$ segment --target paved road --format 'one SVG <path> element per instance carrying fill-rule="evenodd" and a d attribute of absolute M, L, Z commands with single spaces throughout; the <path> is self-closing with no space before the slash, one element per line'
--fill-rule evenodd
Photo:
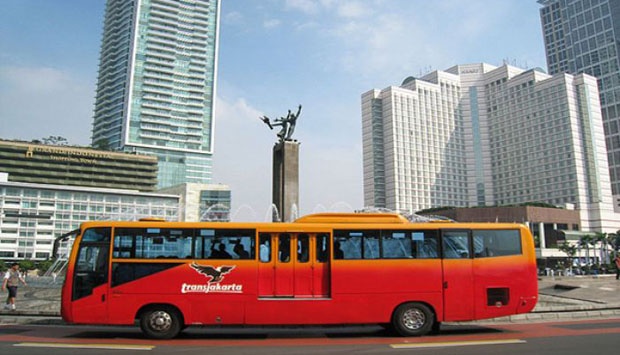
<path fill-rule="evenodd" d="M 493 325 L 450 325 L 443 327 L 440 335 L 411 338 L 395 337 L 378 327 L 308 328 L 298 329 L 220 329 L 206 328 L 187 329 L 178 339 L 162 341 L 146 340 L 137 329 L 120 327 L 37 326 L 33 325 L 0 325 L 0 354 L 52 355 L 57 354 L 120 354 L 144 352 L 155 354 L 186 353 L 275 355 L 294 354 L 346 354 L 351 353 L 374 354 L 402 353 L 414 351 L 418 354 L 521 354 L 525 353 L 546 354 L 587 354 L 595 351 L 599 353 L 617 353 L 620 334 L 620 317 L 616 319 Z"/>

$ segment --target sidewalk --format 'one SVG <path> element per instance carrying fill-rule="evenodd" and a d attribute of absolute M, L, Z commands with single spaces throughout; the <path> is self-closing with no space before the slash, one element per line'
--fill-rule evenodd
<path fill-rule="evenodd" d="M 536 307 L 531 313 L 480 321 L 487 323 L 541 321 L 550 321 L 574 319 L 599 318 L 620 318 L 620 280 L 616 280 L 614 275 L 603 275 L 595 276 L 590 275 L 586 276 L 545 276 L 539 277 L 539 299 Z"/>
<path fill-rule="evenodd" d="M 549 321 L 573 319 L 600 318 L 620 318 L 620 280 L 615 280 L 615 275 L 601 275 L 599 276 L 559 276 L 555 277 L 547 276 L 539 277 L 539 300 L 537 305 L 531 313 L 478 321 L 476 323 L 496 323 L 538 321 Z M 17 302 L 17 311 L 0 310 L 0 324 L 63 324 L 60 315 L 60 284 L 43 283 L 39 284 L 32 282 L 26 287 L 19 287 Z"/>

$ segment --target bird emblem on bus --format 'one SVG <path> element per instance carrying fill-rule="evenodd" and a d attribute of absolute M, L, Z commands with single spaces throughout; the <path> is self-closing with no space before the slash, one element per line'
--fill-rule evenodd
<path fill-rule="evenodd" d="M 211 282 L 217 283 L 223 280 L 225 275 L 231 272 L 236 266 L 223 266 L 215 267 L 208 265 L 200 265 L 193 262 L 190 266 L 199 273 L 204 275 L 206 277 L 211 277 L 210 283 Z"/>

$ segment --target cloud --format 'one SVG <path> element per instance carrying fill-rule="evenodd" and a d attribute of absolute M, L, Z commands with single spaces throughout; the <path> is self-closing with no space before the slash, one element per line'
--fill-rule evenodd
<path fill-rule="evenodd" d="M 270 20 L 265 20 L 263 23 L 263 27 L 269 29 L 277 27 L 281 24 L 281 21 L 277 19 L 268 19 Z"/>
<path fill-rule="evenodd" d="M 285 5 L 287 9 L 299 10 L 307 14 L 317 14 L 321 8 L 321 3 L 313 0 L 286 0 Z"/>
<path fill-rule="evenodd" d="M 371 7 L 369 7 L 367 3 L 363 4 L 356 1 L 352 2 L 343 2 L 339 4 L 338 8 L 337 13 L 340 17 L 349 18 L 356 18 L 365 17 L 371 14 Z"/>
<path fill-rule="evenodd" d="M 239 24 L 243 23 L 244 19 L 243 15 L 239 12 L 236 11 L 232 11 L 227 13 L 222 17 L 222 22 L 226 24 Z"/>
<path fill-rule="evenodd" d="M 7 139 L 15 139 L 28 141 L 53 135 L 65 137 L 70 144 L 81 145 L 88 145 L 90 141 L 94 98 L 94 83 L 89 83 L 76 79 L 70 72 L 48 67 L 31 67 L 5 66 L 0 68 L 0 118 L 3 122 L 0 126 L 0 137 Z"/>
<path fill-rule="evenodd" d="M 518 25 L 518 21 L 523 21 L 522 17 L 513 16 L 514 13 L 523 13 L 525 5 L 520 2 L 487 0 L 470 0 L 465 7 L 462 0 L 422 1 L 404 1 L 393 7 L 394 2 L 379 0 L 362 2 L 358 0 L 318 1 L 288 0 L 288 8 L 303 13 L 297 19 L 297 30 L 313 31 L 322 38 L 320 53 L 325 70 L 331 72 L 344 70 L 367 80 L 380 80 L 400 78 L 410 75 L 421 75 L 435 69 L 443 70 L 454 65 L 472 62 L 487 62 L 497 65 L 508 53 L 494 53 L 489 47 L 505 48 L 507 43 L 524 41 L 508 30 L 497 30 Z M 304 26 L 314 21 L 320 21 L 320 26 Z M 516 53 L 528 60 L 533 55 Z M 535 13 L 532 18 L 537 18 Z"/>

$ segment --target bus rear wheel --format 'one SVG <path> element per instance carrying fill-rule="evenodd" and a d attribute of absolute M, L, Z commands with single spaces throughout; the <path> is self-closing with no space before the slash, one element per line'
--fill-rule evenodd
<path fill-rule="evenodd" d="M 143 312 L 140 318 L 140 326 L 143 333 L 148 337 L 154 339 L 170 339 L 176 337 L 182 329 L 181 318 L 178 311 L 172 307 L 162 306 L 150 308 Z"/>
<path fill-rule="evenodd" d="M 415 302 L 403 304 L 396 308 L 392 318 L 392 326 L 397 333 L 402 336 L 420 336 L 429 333 L 433 328 L 435 321 L 434 314 L 429 307 L 423 304 Z"/>

